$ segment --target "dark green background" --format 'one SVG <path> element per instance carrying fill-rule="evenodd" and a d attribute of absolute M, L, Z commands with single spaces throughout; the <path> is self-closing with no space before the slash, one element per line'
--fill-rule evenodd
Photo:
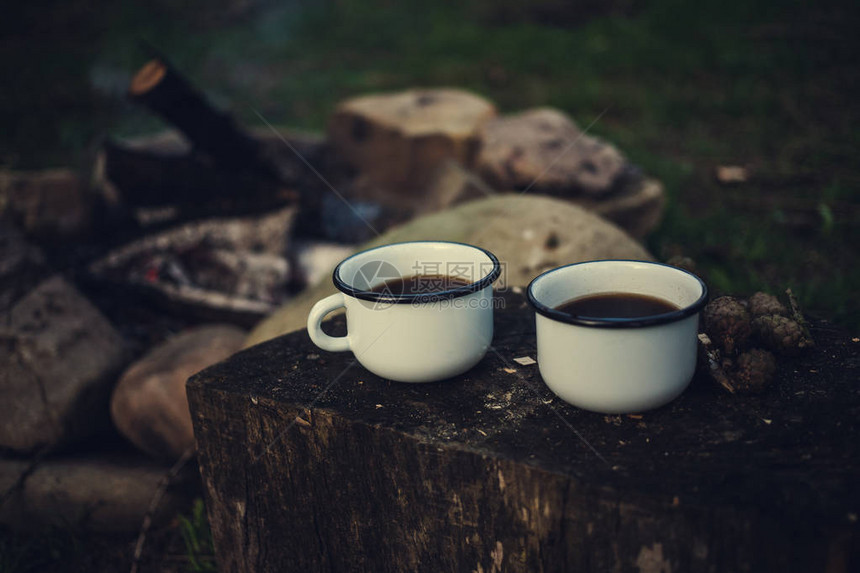
<path fill-rule="evenodd" d="M 811 311 L 860 331 L 858 244 L 860 224 L 858 149 L 858 22 L 858 2 L 632 0 L 565 2 L 559 0 L 396 1 L 267 2 L 259 0 L 120 2 L 70 0 L 65 2 L 19 2 L 4 8 L 0 24 L 0 165 L 22 169 L 61 165 L 84 168 L 103 135 L 128 135 L 160 129 L 158 121 L 123 100 L 129 76 L 147 59 L 146 42 L 165 54 L 219 105 L 232 109 L 246 124 L 259 123 L 254 108 L 274 123 L 321 130 L 335 103 L 353 94 L 418 86 L 454 85 L 472 89 L 494 101 L 506 112 L 534 106 L 557 105 L 584 127 L 606 110 L 593 129 L 666 184 L 671 201 L 664 223 L 648 243 L 660 258 L 682 253 L 696 259 L 715 291 L 748 294 L 755 289 L 781 290 L 791 286 Z M 753 179 L 735 187 L 718 186 L 712 173 L 717 165 L 743 165 L 752 169 Z"/>

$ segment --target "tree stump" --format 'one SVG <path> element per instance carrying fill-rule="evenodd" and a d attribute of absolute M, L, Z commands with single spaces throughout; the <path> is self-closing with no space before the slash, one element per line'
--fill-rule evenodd
<path fill-rule="evenodd" d="M 850 571 L 860 564 L 860 462 L 860 387 L 857 383 L 859 341 L 821 321 L 813 326 L 818 347 L 782 366 L 774 387 L 760 396 L 730 395 L 702 377 L 670 405 L 641 415 L 609 416 L 582 411 L 557 399 L 542 382 L 536 364 L 520 365 L 513 358 L 536 357 L 533 313 L 520 295 L 506 294 L 504 309 L 497 311 L 494 347 L 477 367 L 459 378 L 434 384 L 400 384 L 375 377 L 355 362 L 351 354 L 322 353 L 302 330 L 255 346 L 191 378 L 187 386 L 219 565 L 222 571 L 479 571 L 638 571 L 642 572 L 779 571 Z M 332 330 L 345 330 L 342 316 L 329 323 Z"/>

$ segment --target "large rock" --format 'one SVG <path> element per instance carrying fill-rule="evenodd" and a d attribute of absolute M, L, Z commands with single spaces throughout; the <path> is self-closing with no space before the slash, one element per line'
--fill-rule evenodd
<path fill-rule="evenodd" d="M 55 239 L 70 236 L 78 235 L 88 230 L 91 222 L 94 205 L 94 195 L 90 192 L 87 182 L 70 169 L 53 169 L 44 171 L 30 172 L 0 170 L 0 215 L 10 215 L 29 234 L 43 238 Z"/>
<path fill-rule="evenodd" d="M 558 110 L 550 108 L 540 108 L 500 117 L 486 123 L 481 130 L 482 145 L 478 160 L 478 170 L 496 188 L 521 190 L 531 187 L 539 192 L 575 190 L 587 195 L 599 196 L 610 192 L 615 181 L 621 177 L 627 164 L 625 157 L 614 147 L 582 132 L 569 116 Z"/>
<path fill-rule="evenodd" d="M 607 258 L 651 259 L 650 254 L 637 242 L 611 223 L 568 202 L 543 196 L 506 194 L 467 203 L 456 208 L 420 218 L 387 232 L 371 242 L 362 246 L 360 250 L 390 243 L 420 240 L 440 240 L 457 241 L 481 246 L 496 254 L 505 267 L 497 287 L 526 286 L 537 274 L 554 267 L 575 262 Z M 246 347 L 305 326 L 308 313 L 313 303 L 335 291 L 330 280 L 325 279 L 289 302 L 255 328 L 246 342 Z"/>
<path fill-rule="evenodd" d="M 29 470 L 30 462 L 0 458 L 0 492 L 10 492 L 0 505 L 0 524 L 19 530 L 42 530 L 51 526 L 72 527 L 107 533 L 133 533 L 139 530 L 156 492 L 167 471 L 163 466 L 144 458 L 118 455 L 98 456 L 91 454 L 81 458 L 67 457 L 40 462 L 22 481 L 22 476 Z M 187 506 L 197 490 L 198 484 L 190 472 L 181 473 L 166 490 L 152 517 L 155 527 L 164 524 Z"/>
<path fill-rule="evenodd" d="M 185 382 L 189 376 L 228 357 L 240 348 L 245 337 L 245 331 L 229 325 L 208 325 L 188 330 L 170 339 L 155 348 L 128 368 L 116 386 L 110 404 L 110 413 L 115 425 L 121 433 L 140 449 L 156 458 L 171 461 L 177 459 L 185 450 L 194 445 L 194 438 L 185 390 Z"/>
<path fill-rule="evenodd" d="M 478 134 L 480 127 L 497 114 L 494 105 L 483 98 L 465 91 L 450 89 L 422 89 L 389 94 L 368 95 L 348 100 L 340 104 L 330 120 L 328 131 L 332 148 L 358 171 L 359 177 L 355 191 L 358 195 L 384 203 L 408 207 L 416 202 L 422 203 L 427 190 L 424 184 L 441 164 L 453 159 L 468 167 L 473 164 L 480 145 Z"/>
<path fill-rule="evenodd" d="M 2 312 L 0 355 L 0 448 L 7 448 L 21 452 L 29 452 L 45 447 L 52 447 L 82 438 L 107 423 L 107 405 L 111 385 L 125 358 L 125 347 L 121 336 L 101 314 L 71 285 L 58 275 L 42 282 Z"/>
<path fill-rule="evenodd" d="M 637 237 L 642 237 L 654 228 L 660 220 L 665 201 L 662 185 L 655 181 L 646 179 L 614 146 L 582 132 L 569 116 L 558 110 L 550 108 L 541 108 L 497 118 L 485 124 L 481 131 L 482 145 L 477 161 L 477 170 L 491 185 L 500 190 L 517 190 L 562 197 L 573 201 L 615 222 Z"/>

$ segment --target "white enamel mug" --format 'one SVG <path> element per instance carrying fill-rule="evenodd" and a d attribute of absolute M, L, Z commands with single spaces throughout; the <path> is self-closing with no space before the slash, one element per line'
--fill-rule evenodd
<path fill-rule="evenodd" d="M 403 382 L 429 382 L 453 377 L 470 369 L 482 359 L 491 344 L 493 333 L 493 307 L 492 284 L 500 275 L 501 268 L 497 258 L 489 251 L 466 244 L 437 241 L 419 241 L 387 245 L 358 253 L 342 261 L 333 271 L 333 281 L 339 292 L 316 303 L 308 316 L 307 330 L 312 341 L 323 350 L 335 352 L 351 350 L 365 368 L 381 377 Z M 432 293 L 408 293 L 372 292 L 373 288 L 392 279 L 414 276 L 419 274 L 451 276 L 468 283 Z M 325 316 L 340 307 L 346 308 L 347 336 L 333 337 L 323 333 L 320 325 Z"/>
<path fill-rule="evenodd" d="M 572 264 L 543 273 L 534 279 L 528 287 L 528 297 L 536 312 L 537 355 L 540 373 L 548 387 L 563 400 L 584 409 L 605 413 L 631 413 L 655 408 L 670 402 L 684 391 L 692 379 L 696 367 L 698 316 L 707 299 L 707 287 L 700 278 L 682 269 L 657 263 L 625 260 L 606 260 Z M 628 293 L 652 296 L 672 303 L 680 310 L 641 318 L 601 318 L 579 317 L 555 309 L 561 304 L 581 297 L 604 293 Z"/>

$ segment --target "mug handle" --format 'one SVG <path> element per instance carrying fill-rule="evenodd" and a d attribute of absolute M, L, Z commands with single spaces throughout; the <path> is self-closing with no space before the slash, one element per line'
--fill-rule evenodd
<path fill-rule="evenodd" d="M 308 333 L 312 341 L 319 347 L 324 350 L 332 352 L 338 352 L 350 350 L 349 336 L 335 337 L 330 336 L 323 332 L 321 328 L 321 323 L 325 316 L 337 309 L 345 306 L 345 298 L 343 293 L 338 292 L 319 301 L 313 306 L 308 316 L 307 327 Z"/>

